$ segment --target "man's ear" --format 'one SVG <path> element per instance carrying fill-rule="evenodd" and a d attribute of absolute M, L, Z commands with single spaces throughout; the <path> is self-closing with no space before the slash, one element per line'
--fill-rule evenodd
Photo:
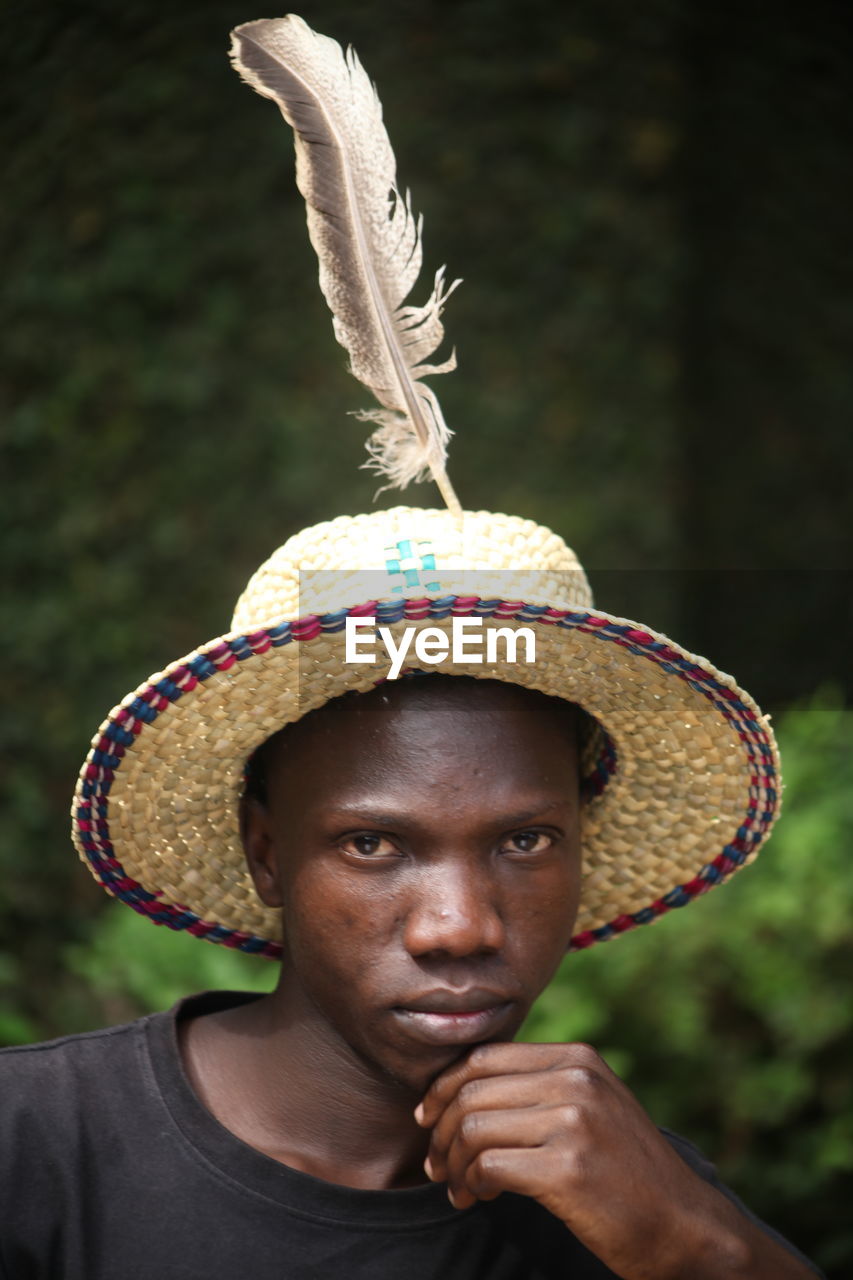
<path fill-rule="evenodd" d="M 270 814 L 265 805 L 255 797 L 244 797 L 240 805 L 240 834 L 248 867 L 259 897 L 266 906 L 280 908 L 283 902 L 279 878 L 278 863 L 275 853 Z"/>

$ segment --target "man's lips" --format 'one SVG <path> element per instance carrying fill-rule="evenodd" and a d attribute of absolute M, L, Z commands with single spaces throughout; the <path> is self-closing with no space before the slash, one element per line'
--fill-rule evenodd
<path fill-rule="evenodd" d="M 392 1010 L 394 1016 L 414 1038 L 428 1044 L 445 1045 L 468 1044 L 489 1038 L 499 1030 L 514 1002 L 506 993 L 474 988 L 461 991 L 442 989 L 407 999 Z"/>
<path fill-rule="evenodd" d="M 407 997 L 400 999 L 395 1007 L 401 1009 L 434 1013 L 469 1013 L 497 1007 L 510 1002 L 513 998 L 508 992 L 491 989 L 470 987 L 458 990 L 447 988 L 435 989 L 415 997 Z"/>

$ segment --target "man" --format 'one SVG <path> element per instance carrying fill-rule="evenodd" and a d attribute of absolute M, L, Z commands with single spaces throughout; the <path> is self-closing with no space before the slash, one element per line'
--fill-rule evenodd
<path fill-rule="evenodd" d="M 422 1280 L 800 1278 L 815 1274 L 809 1263 L 741 1208 L 690 1144 L 658 1130 L 590 1046 L 513 1044 L 514 1035 L 568 948 L 588 947 L 689 903 L 753 859 L 776 817 L 778 758 L 768 722 L 733 680 L 656 633 L 595 610 L 578 560 L 556 535 L 526 519 L 461 509 L 443 468 L 445 431 L 435 399 L 420 382 L 441 336 L 441 275 L 425 308 L 403 306 L 420 262 L 417 222 L 394 186 L 393 161 L 373 88 L 355 59 L 293 19 L 249 24 L 235 32 L 235 58 L 246 79 L 279 103 L 297 131 L 300 179 L 338 336 L 386 409 L 372 449 L 395 483 L 431 467 L 449 510 L 396 509 L 334 520 L 295 535 L 253 576 L 227 632 L 154 675 L 111 712 L 94 739 L 74 797 L 74 838 L 81 856 L 108 892 L 158 924 L 281 961 L 278 985 L 266 998 L 214 992 L 127 1026 L 4 1053 L 0 1067 L 0 1268 L 7 1279 L 142 1280 L 244 1272 L 256 1280 L 386 1276 Z"/>
<path fill-rule="evenodd" d="M 251 707 L 287 722 L 250 752 L 239 787 L 240 838 L 260 908 L 278 928 L 281 968 L 277 989 L 263 998 L 213 992 L 131 1025 L 3 1054 L 1 1259 L 8 1277 L 192 1277 L 243 1269 L 257 1279 L 322 1275 L 436 1277 L 806 1277 L 812 1266 L 743 1209 L 688 1142 L 659 1130 L 590 1046 L 513 1044 L 513 1037 L 571 941 L 584 888 L 596 875 L 591 832 L 607 795 L 618 798 L 642 764 L 618 723 L 632 664 L 649 663 L 612 645 L 610 722 L 622 762 L 596 797 L 587 762 L 604 757 L 600 723 L 546 688 L 566 675 L 556 656 L 567 640 L 579 640 L 571 669 L 583 668 L 582 649 L 599 647 L 607 616 L 559 608 L 560 623 L 577 622 L 573 633 L 535 622 L 547 670 L 506 666 L 480 681 L 459 671 L 375 682 L 375 668 L 329 666 L 329 646 L 342 645 L 342 629 L 321 633 L 328 614 L 290 624 L 288 645 L 271 647 L 282 627 L 254 627 L 251 652 L 240 665 L 229 661 L 248 637 L 236 634 L 169 668 L 116 709 L 96 740 L 79 789 L 78 840 L 111 890 L 151 916 L 209 937 L 230 931 L 167 899 L 190 896 L 198 868 L 188 865 L 182 885 L 152 893 L 124 873 L 136 847 L 150 850 L 143 879 L 172 877 L 169 861 L 183 837 L 186 861 L 204 821 L 193 780 L 206 754 L 209 870 L 198 894 L 237 898 L 221 839 L 221 756 L 237 751 Z M 284 548 L 286 560 L 307 535 L 327 549 L 344 527 L 346 541 L 405 517 L 436 538 L 448 514 L 398 511 L 308 530 Z M 281 582 L 280 552 L 256 577 L 242 604 L 260 624 L 264 609 L 279 616 L 286 601 L 268 598 L 271 575 Z M 664 726 L 656 723 L 660 759 L 648 762 L 646 778 L 672 775 L 674 765 Z M 431 603 L 437 630 L 451 627 L 444 596 L 397 606 L 415 614 Z M 314 706 L 300 715 L 280 715 L 295 689 Z M 697 714 L 702 696 L 686 682 L 673 682 Z M 714 770 L 710 720 L 698 737 Z M 644 863 L 643 817 L 636 829 L 636 864 Z M 306 637 L 299 667 L 293 664 L 294 632 Z M 481 516 L 469 516 L 468 541 L 476 545 Z M 260 938 L 241 930 L 241 946 L 258 951 Z M 330 686 L 319 704 L 310 683 L 322 678 Z M 108 726 L 129 725 L 125 748 Z"/>

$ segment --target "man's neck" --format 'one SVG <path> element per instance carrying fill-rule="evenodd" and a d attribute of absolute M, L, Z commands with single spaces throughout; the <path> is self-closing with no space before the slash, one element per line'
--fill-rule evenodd
<path fill-rule="evenodd" d="M 321 1034 L 283 982 L 273 993 L 261 999 L 179 1024 L 181 1054 L 190 1082 L 207 1109 L 240 1140 L 284 1164 L 332 1183 L 364 1189 L 391 1189 L 424 1183 L 423 1162 L 429 1137 L 415 1123 L 412 1112 L 420 1099 L 408 1088 L 372 1069 L 340 1041 Z"/>

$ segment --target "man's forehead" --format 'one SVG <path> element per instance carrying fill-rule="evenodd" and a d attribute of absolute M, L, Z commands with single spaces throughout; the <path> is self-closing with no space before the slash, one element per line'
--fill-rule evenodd
<path fill-rule="evenodd" d="M 575 704 L 506 682 L 442 674 L 421 673 L 382 683 L 366 693 L 347 692 L 280 730 L 263 744 L 247 762 L 245 796 L 268 804 L 272 791 L 284 788 L 301 808 L 307 800 L 304 787 L 331 797 L 340 779 L 379 770 L 409 773 L 420 790 L 422 775 L 436 777 L 451 754 L 468 779 L 486 768 L 506 775 L 510 756 L 524 750 L 531 759 L 542 758 L 543 750 L 559 754 L 576 783 L 585 716 Z"/>
<path fill-rule="evenodd" d="M 557 756 L 564 774 L 567 767 L 577 779 L 577 718 L 572 704 L 503 682 L 426 675 L 383 684 L 365 694 L 348 694 L 307 715 L 268 740 L 249 764 L 247 792 L 265 801 L 283 787 L 291 803 L 308 804 L 308 791 L 314 800 L 343 796 L 349 783 L 357 791 L 372 779 L 407 779 L 412 790 L 424 794 L 438 787 L 469 786 L 475 778 L 504 778 L 507 784 L 529 788 Z"/>

